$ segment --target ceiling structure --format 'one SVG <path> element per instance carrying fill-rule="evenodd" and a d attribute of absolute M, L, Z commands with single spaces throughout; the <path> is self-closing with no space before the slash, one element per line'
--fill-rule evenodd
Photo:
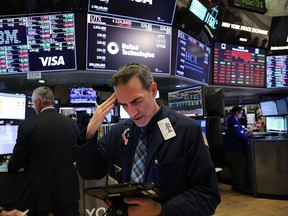
<path fill-rule="evenodd" d="M 59 73 L 54 72 L 42 73 L 42 78 L 46 81 L 45 85 L 52 87 L 59 85 L 80 86 L 110 86 L 110 80 L 113 74 L 101 73 L 93 71 L 81 70 L 76 71 L 58 72 Z M 27 74 L 16 74 L 12 76 L 6 75 L 0 75 L 0 91 L 17 91 L 19 92 L 32 91 L 34 88 L 44 84 L 40 84 L 35 80 L 31 80 L 27 79 Z M 208 86 L 212 89 L 224 88 L 224 97 L 246 96 L 258 94 L 264 94 L 268 95 L 275 94 L 280 94 L 278 95 L 286 94 L 287 96 L 288 89 L 276 90 L 270 89 L 248 88 L 238 88 L 218 86 Z M 172 76 L 155 76 L 161 95 L 161 92 L 165 94 L 170 90 L 176 89 L 175 85 L 181 86 L 180 88 L 188 87 L 199 83 L 194 83 L 190 81 Z M 288 16 L 288 0 L 266 0 L 267 11 L 266 15 L 271 16 Z M 189 0 L 179 0 L 178 3 L 179 6 L 187 6 Z"/>

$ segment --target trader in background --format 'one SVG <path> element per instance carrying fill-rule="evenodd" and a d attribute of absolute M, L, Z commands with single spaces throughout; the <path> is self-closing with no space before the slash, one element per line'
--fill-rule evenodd
<path fill-rule="evenodd" d="M 81 145 L 76 164 L 80 175 L 86 179 L 99 179 L 107 175 L 107 184 L 130 182 L 153 182 L 160 190 L 168 195 L 169 199 L 159 202 L 149 198 L 139 197 L 125 197 L 124 201 L 128 206 L 128 215 L 147 216 L 161 215 L 186 216 L 213 215 L 217 206 L 220 202 L 220 197 L 215 169 L 207 148 L 204 143 L 200 126 L 194 119 L 179 114 L 156 102 L 157 86 L 147 66 L 136 63 L 124 64 L 112 78 L 112 84 L 114 88 L 114 92 L 106 101 L 99 105 L 88 125 L 86 133 L 77 142 Z M 106 136 L 98 140 L 96 132 L 101 125 L 105 116 L 114 106 L 116 99 L 129 115 L 130 119 L 122 121 L 113 126 Z M 146 149 L 142 150 L 145 160 L 140 162 L 136 160 L 140 143 L 146 143 Z M 138 162 L 138 173 L 133 169 Z M 145 137 L 145 141 L 139 142 L 143 137 Z M 141 130 L 146 132 L 140 135 Z"/>
<path fill-rule="evenodd" d="M 226 132 L 224 144 L 229 156 L 231 174 L 232 182 L 232 189 L 244 193 L 249 193 L 248 180 L 248 174 L 247 155 L 246 150 L 247 152 L 247 139 L 252 136 L 252 132 L 246 133 L 239 121 L 243 114 L 242 108 L 238 106 L 234 106 L 231 111 L 232 115 L 228 118 L 227 123 L 227 132 Z"/>
<path fill-rule="evenodd" d="M 19 126 L 17 140 L 11 157 L 8 164 L 8 172 L 11 173 L 17 172 L 22 167 L 24 167 L 25 177 L 20 193 L 19 202 L 17 208 L 23 211 L 29 208 L 29 216 L 47 216 L 50 212 L 55 216 L 79 216 L 79 197 L 80 199 L 78 178 L 74 162 L 74 148 L 75 140 L 79 133 L 79 130 L 76 122 L 68 117 L 58 113 L 54 108 L 54 96 L 52 90 L 47 87 L 38 87 L 33 91 L 32 98 L 33 105 L 35 110 L 38 115 L 21 122 Z"/>

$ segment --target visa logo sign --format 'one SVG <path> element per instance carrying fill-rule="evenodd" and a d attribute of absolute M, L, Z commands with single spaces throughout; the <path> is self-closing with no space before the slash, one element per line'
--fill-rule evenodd
<path fill-rule="evenodd" d="M 54 66 L 65 65 L 65 62 L 63 56 L 51 56 L 49 57 L 39 57 L 40 61 L 41 59 L 42 66 L 46 67 L 47 66 Z"/>

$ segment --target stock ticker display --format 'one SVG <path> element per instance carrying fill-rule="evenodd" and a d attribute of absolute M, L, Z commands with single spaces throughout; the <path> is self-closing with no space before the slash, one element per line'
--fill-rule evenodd
<path fill-rule="evenodd" d="M 265 87 L 265 50 L 260 48 L 248 47 L 218 42 L 214 42 L 214 67 L 213 82 L 214 84 L 223 85 L 243 86 L 252 87 Z"/>
<path fill-rule="evenodd" d="M 147 65 L 150 69 L 152 73 L 167 75 L 171 74 L 171 51 L 172 27 L 144 22 L 132 21 L 132 20 L 89 14 L 87 16 L 87 48 L 86 46 L 87 54 L 86 70 L 110 71 L 114 72 L 123 65 L 123 62 L 140 62 Z"/>
<path fill-rule="evenodd" d="M 76 69 L 76 52 L 75 39 L 74 14 L 56 14 L 54 15 L 47 15 L 23 17 L 11 18 L 4 18 L 0 19 L 0 74 L 27 72 L 66 70 Z"/>
<path fill-rule="evenodd" d="M 211 48 L 206 46 L 202 43 L 182 31 L 178 30 L 177 44 L 176 65 L 176 70 L 175 75 L 178 76 L 194 80 L 208 84 L 210 71 Z"/>
<path fill-rule="evenodd" d="M 168 0 L 170 1 L 162 0 L 105 0 L 89 0 L 88 11 L 92 13 L 98 13 L 126 18 L 131 18 L 144 21 L 149 21 L 158 23 L 163 24 L 172 24 L 177 3 L 177 0 Z"/>
<path fill-rule="evenodd" d="M 267 85 L 266 83 L 267 88 L 279 88 L 288 87 L 288 55 L 275 55 L 271 56 L 266 56 L 266 60 L 267 80 Z"/>
<path fill-rule="evenodd" d="M 195 86 L 193 87 L 187 88 L 179 90 L 168 92 L 168 107 L 177 112 L 187 116 L 194 116 L 203 117 L 204 115 L 204 106 L 203 91 L 202 86 Z"/>

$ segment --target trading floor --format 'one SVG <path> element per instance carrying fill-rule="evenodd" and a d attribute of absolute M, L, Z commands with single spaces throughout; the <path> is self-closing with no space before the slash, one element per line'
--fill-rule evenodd
<path fill-rule="evenodd" d="M 217 207 L 215 216 L 273 216 L 288 216 L 288 200 L 279 200 L 269 199 L 255 198 L 250 195 L 239 193 L 231 189 L 231 185 L 220 183 L 219 186 L 222 200 L 219 206 Z"/>

